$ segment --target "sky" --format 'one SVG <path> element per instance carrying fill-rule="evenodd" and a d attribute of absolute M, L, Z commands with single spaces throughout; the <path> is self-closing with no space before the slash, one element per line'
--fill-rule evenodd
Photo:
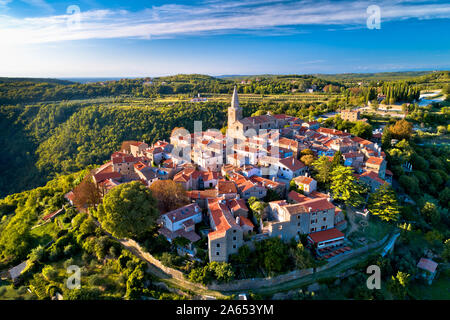
<path fill-rule="evenodd" d="M 353 1 L 306 0 L 302 1 L 232 0 L 225 1 L 211 0 L 158 0 L 154 1 L 85 0 L 71 1 L 49 0 L 0 0 L 0 76 L 23 77 L 149 77 L 186 73 L 197 73 L 213 75 L 294 74 L 368 72 L 385 72 L 415 70 L 450 70 L 450 1 L 405 0 Z"/>

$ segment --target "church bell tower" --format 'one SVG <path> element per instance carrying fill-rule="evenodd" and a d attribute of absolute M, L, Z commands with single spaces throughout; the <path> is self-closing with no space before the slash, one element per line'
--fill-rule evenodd
<path fill-rule="evenodd" d="M 242 108 L 239 107 L 239 100 L 236 86 L 235 85 L 232 98 L 231 105 L 228 109 L 228 127 L 232 126 L 231 125 L 237 121 L 242 119 Z"/>

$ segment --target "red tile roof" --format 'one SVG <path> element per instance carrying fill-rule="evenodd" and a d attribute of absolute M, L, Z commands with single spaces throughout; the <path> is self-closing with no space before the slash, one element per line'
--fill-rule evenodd
<path fill-rule="evenodd" d="M 299 193 L 295 191 L 290 191 L 288 195 L 288 199 L 289 199 L 297 203 L 300 203 L 312 199 Z"/>
<path fill-rule="evenodd" d="M 116 172 L 105 172 L 107 173 L 103 173 L 95 174 L 93 177 L 97 184 L 98 183 L 108 179 L 119 179 L 123 176 L 120 173 Z"/>
<path fill-rule="evenodd" d="M 313 243 L 318 243 L 335 239 L 344 238 L 344 234 L 336 228 L 315 232 L 308 235 L 309 238 L 315 242 Z"/>
<path fill-rule="evenodd" d="M 221 180 L 218 180 L 217 189 L 219 193 L 220 194 L 237 193 L 237 189 L 235 183 L 232 181 L 228 181 L 223 179 L 219 179 Z"/>
<path fill-rule="evenodd" d="M 305 166 L 302 162 L 298 160 L 294 157 L 287 157 L 289 158 L 285 158 L 278 161 L 289 169 L 294 172 L 301 169 L 305 167 Z"/>
<path fill-rule="evenodd" d="M 321 211 L 333 209 L 336 207 L 327 199 L 323 198 L 317 198 L 309 200 L 300 203 L 309 211 L 310 207 L 312 212 L 317 211 Z"/>
<path fill-rule="evenodd" d="M 312 181 L 313 183 L 314 179 L 310 177 L 303 176 L 299 176 L 299 177 L 294 178 L 294 180 L 296 183 L 303 184 L 307 184 L 309 185 Z"/>
<path fill-rule="evenodd" d="M 374 157 L 370 157 L 366 162 L 366 163 L 374 165 L 380 166 L 384 160 L 383 158 Z"/>
<path fill-rule="evenodd" d="M 238 222 L 240 222 L 240 226 L 244 226 L 244 225 L 249 227 L 254 228 L 254 225 L 253 224 L 248 218 L 244 217 L 240 216 L 242 217 L 239 217 L 240 221 Z"/>
<path fill-rule="evenodd" d="M 226 204 L 226 202 L 218 198 L 214 199 L 208 200 L 208 207 L 210 211 L 211 216 L 215 226 L 215 231 L 209 233 L 208 236 L 210 239 L 214 239 L 218 238 L 223 237 L 227 230 L 233 227 L 239 227 L 236 222 L 234 218 Z"/>

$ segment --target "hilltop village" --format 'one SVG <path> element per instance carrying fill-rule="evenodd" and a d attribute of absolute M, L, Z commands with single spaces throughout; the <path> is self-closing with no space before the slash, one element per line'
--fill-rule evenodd
<path fill-rule="evenodd" d="M 278 237 L 283 240 L 298 239 L 302 235 L 307 235 L 307 240 L 318 259 L 328 259 L 353 249 L 345 242 L 344 230 L 348 224 L 342 209 L 334 203 L 330 194 L 318 189 L 318 183 L 311 175 L 310 168 L 299 159 L 303 150 L 310 150 L 316 157 L 325 156 L 331 161 L 337 152 L 341 153 L 345 166 L 353 167 L 355 176 L 373 192 L 382 185 L 392 183 L 392 173 L 386 169 L 385 155 L 378 144 L 380 138 L 376 135 L 369 141 L 339 130 L 320 127 L 318 121 L 304 122 L 299 118 L 281 114 L 268 114 L 244 118 L 237 91 L 235 87 L 228 113 L 228 127 L 225 135 L 217 130 L 190 133 L 182 128 L 173 129 L 170 141 L 158 141 L 151 145 L 144 142 L 130 141 L 126 143 L 127 147 L 112 154 L 111 160 L 96 170 L 93 175 L 94 182 L 104 195 L 117 185 L 138 180 L 149 187 L 156 181 L 170 179 L 184 187 L 191 203 L 170 212 L 162 212 L 159 220 L 159 232 L 170 242 L 179 237 L 185 238 L 187 243 L 183 251 L 195 257 L 195 242 L 207 236 L 209 261 L 226 262 L 230 254 L 237 253 L 239 248 L 245 244 L 272 237 Z M 255 200 L 265 199 L 268 203 L 259 215 L 251 214 L 249 208 Z M 357 111 L 342 111 L 341 118 L 360 122 Z M 206 223 L 210 229 L 195 231 L 198 223 Z"/>

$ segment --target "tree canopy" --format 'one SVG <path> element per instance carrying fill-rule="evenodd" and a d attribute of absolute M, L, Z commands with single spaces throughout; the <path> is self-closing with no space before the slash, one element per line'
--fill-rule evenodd
<path fill-rule="evenodd" d="M 372 214 L 377 216 L 381 219 L 387 221 L 397 221 L 399 217 L 400 212 L 398 202 L 394 191 L 391 186 L 385 184 L 380 186 L 376 191 L 369 196 L 368 208 Z"/>
<path fill-rule="evenodd" d="M 119 185 L 111 190 L 104 198 L 102 204 L 99 205 L 97 213 L 98 219 L 104 228 L 118 238 L 131 237 L 137 237 L 144 233 L 154 226 L 159 215 L 159 211 L 156 206 L 156 202 L 150 190 L 138 181 L 128 183 Z"/>

